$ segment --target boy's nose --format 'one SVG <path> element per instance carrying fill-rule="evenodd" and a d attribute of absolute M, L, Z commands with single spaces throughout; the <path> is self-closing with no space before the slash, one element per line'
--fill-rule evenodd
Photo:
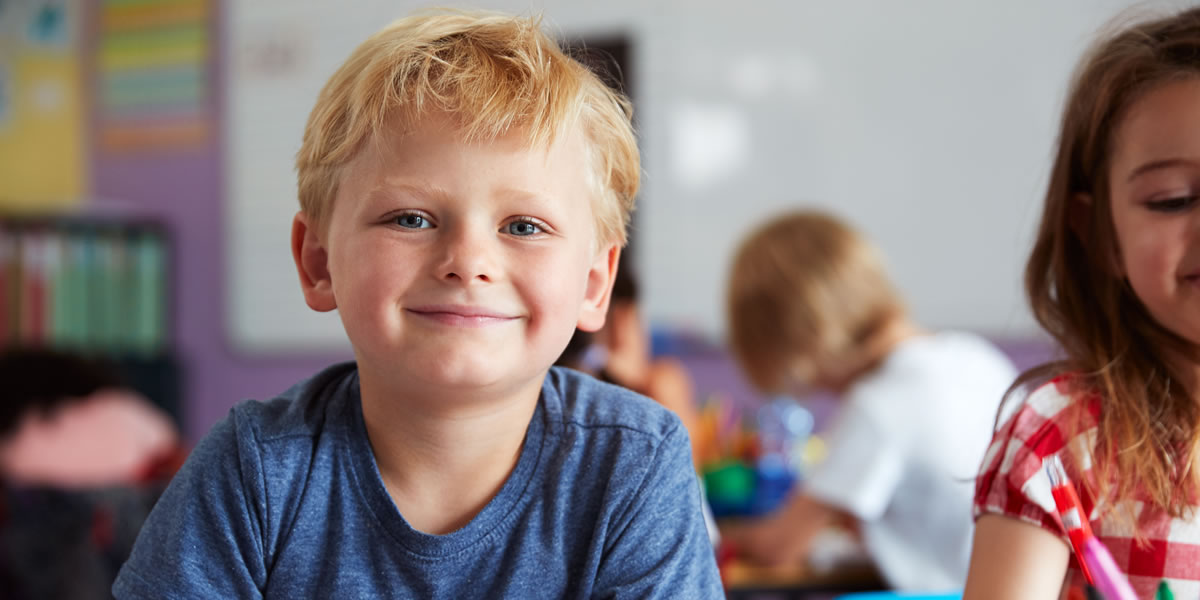
<path fill-rule="evenodd" d="M 464 227 L 446 237 L 445 242 L 443 259 L 439 267 L 440 278 L 450 281 L 458 280 L 464 283 L 481 282 L 491 282 L 494 277 L 494 250 L 489 243 L 487 236 Z"/>

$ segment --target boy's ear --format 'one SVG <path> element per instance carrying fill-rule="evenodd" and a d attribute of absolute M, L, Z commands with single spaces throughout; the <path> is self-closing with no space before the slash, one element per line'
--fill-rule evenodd
<path fill-rule="evenodd" d="M 594 332 L 599 330 L 604 326 L 620 257 L 621 248 L 619 244 L 614 242 L 597 255 L 588 271 L 586 292 L 583 301 L 577 327 L 583 331 Z"/>
<path fill-rule="evenodd" d="M 312 221 L 302 210 L 294 217 L 292 230 L 291 243 L 293 256 L 298 272 L 302 289 L 307 305 L 314 310 L 321 312 L 331 311 L 336 308 L 336 299 L 333 292 L 331 275 L 328 266 L 328 253 Z"/>

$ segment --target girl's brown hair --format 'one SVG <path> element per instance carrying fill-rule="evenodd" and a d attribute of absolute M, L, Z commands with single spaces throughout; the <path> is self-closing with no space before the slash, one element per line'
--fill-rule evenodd
<path fill-rule="evenodd" d="M 1200 7 L 1129 27 L 1098 41 L 1084 57 L 1075 73 L 1064 109 L 1057 149 L 1038 235 L 1026 267 L 1025 284 L 1035 318 L 1061 345 L 1065 357 L 1022 374 L 1013 390 L 1062 373 L 1069 373 L 1075 394 L 1097 393 L 1100 403 L 1099 428 L 1091 458 L 1094 472 L 1089 490 L 1110 509 L 1130 500 L 1146 498 L 1176 517 L 1190 513 L 1200 479 L 1193 466 L 1200 437 L 1200 409 L 1181 383 L 1178 358 L 1193 356 L 1194 346 L 1161 326 L 1146 311 L 1118 270 L 1120 253 L 1111 216 L 1109 173 L 1115 132 L 1130 107 L 1152 89 L 1169 82 L 1200 77 Z"/>

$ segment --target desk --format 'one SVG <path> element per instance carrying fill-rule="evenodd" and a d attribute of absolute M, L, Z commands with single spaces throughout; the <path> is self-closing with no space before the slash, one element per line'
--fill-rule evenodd
<path fill-rule="evenodd" d="M 809 564 L 766 566 L 750 563 L 735 557 L 721 564 L 721 574 L 728 598 L 735 600 L 830 600 L 844 593 L 886 589 L 886 585 L 862 547 L 852 535 L 843 528 L 835 526 L 819 534 L 815 540 Z"/>
<path fill-rule="evenodd" d="M 735 559 L 721 569 L 728 600 L 830 600 L 844 593 L 885 589 L 885 585 L 876 570 L 870 565 L 849 566 L 824 573 L 814 573 L 802 566 L 765 567 L 748 564 Z"/>

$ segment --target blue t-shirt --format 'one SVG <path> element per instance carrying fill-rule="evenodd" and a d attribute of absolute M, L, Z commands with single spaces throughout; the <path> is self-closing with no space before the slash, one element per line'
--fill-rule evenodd
<path fill-rule="evenodd" d="M 362 416 L 356 366 L 350 363 L 333 366 L 270 402 L 242 402 L 199 443 L 152 512 L 113 588 L 116 598 L 525 598 L 715 598 L 724 597 L 704 522 L 686 432 L 673 414 L 644 397 L 566 369 L 550 369 L 515 468 L 496 496 L 464 528 L 445 535 L 430 535 L 410 528 L 387 493 L 374 460 Z"/>

